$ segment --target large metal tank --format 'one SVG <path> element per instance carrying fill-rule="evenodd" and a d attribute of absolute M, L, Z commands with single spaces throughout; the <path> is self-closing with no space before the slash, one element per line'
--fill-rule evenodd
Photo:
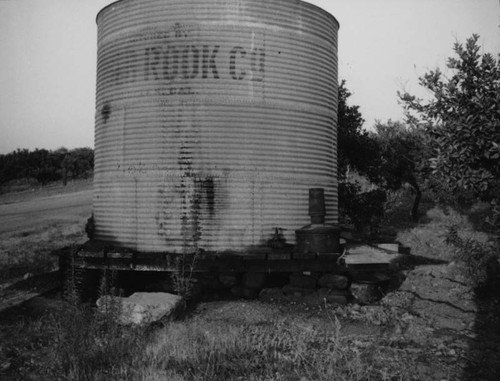
<path fill-rule="evenodd" d="M 308 188 L 325 188 L 327 223 L 337 224 L 336 122 L 337 100 L 337 39 L 338 23 L 334 17 L 316 6 L 295 0 L 121 0 L 106 7 L 97 15 L 98 41 L 94 199 L 95 238 L 119 246 L 146 252 L 186 253 L 202 249 L 212 252 L 229 250 L 242 252 L 271 238 L 274 226 L 283 228 L 287 241 L 293 244 L 295 230 L 308 223 Z"/>

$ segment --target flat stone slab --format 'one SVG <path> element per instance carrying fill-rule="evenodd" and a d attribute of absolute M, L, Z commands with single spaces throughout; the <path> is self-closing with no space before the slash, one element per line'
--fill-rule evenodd
<path fill-rule="evenodd" d="M 344 258 L 345 263 L 347 266 L 352 265 L 375 264 L 390 264 L 401 256 L 397 253 L 372 246 L 366 245 L 356 245 L 354 246 L 349 246 L 347 249 L 347 253 Z"/>
<path fill-rule="evenodd" d="M 399 253 L 399 244 L 395 243 L 383 243 L 381 244 L 377 244 L 377 247 L 381 249 L 387 250 L 395 253 Z"/>
<path fill-rule="evenodd" d="M 157 292 L 155 293 L 137 292 L 128 297 L 123 297 L 105 296 L 98 299 L 97 304 L 99 311 L 106 313 L 116 314 L 118 322 L 125 325 L 146 325 L 164 318 L 171 316 L 180 306 L 183 302 L 182 296 L 166 293 Z"/>

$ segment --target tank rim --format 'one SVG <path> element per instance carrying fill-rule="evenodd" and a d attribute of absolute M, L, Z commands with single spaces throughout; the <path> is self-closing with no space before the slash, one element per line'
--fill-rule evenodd
<path fill-rule="evenodd" d="M 329 17 L 336 23 L 337 29 L 341 28 L 340 27 L 340 24 L 336 17 L 321 7 L 306 1 L 298 0 L 278 0 L 286 2 L 287 1 L 291 3 L 299 3 L 311 8 L 320 10 L 320 11 L 324 13 Z M 98 20 L 102 13 L 106 11 L 107 9 L 117 5 L 120 3 L 123 3 L 129 1 L 133 1 L 131 0 L 117 0 L 113 2 L 104 7 L 97 13 L 95 21 L 97 25 L 98 24 Z"/>

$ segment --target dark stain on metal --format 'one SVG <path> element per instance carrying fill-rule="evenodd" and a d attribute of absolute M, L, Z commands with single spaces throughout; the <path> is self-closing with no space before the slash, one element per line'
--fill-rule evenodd
<path fill-rule="evenodd" d="M 104 123 L 106 123 L 109 118 L 111 114 L 111 107 L 109 103 L 105 103 L 107 104 L 104 104 L 101 110 L 101 116 L 103 120 Z"/>
<path fill-rule="evenodd" d="M 181 175 L 179 190 L 181 201 L 181 235 L 183 244 L 182 247 L 184 255 L 199 252 L 199 242 L 201 238 L 200 211 L 200 207 L 202 195 L 202 183 L 193 167 L 193 158 L 196 142 L 196 128 L 193 124 L 183 125 L 182 121 L 185 110 L 182 103 L 179 108 L 177 131 L 180 145 L 177 164 L 178 163 Z"/>
<path fill-rule="evenodd" d="M 214 216 L 215 208 L 215 186 L 214 181 L 212 177 L 209 177 L 203 180 L 202 181 L 202 189 L 203 189 L 206 196 L 207 209 L 211 218 Z"/>
<path fill-rule="evenodd" d="M 159 197 L 161 207 L 159 208 L 155 216 L 156 223 L 158 228 L 158 234 L 168 245 L 173 239 L 172 235 L 170 229 L 173 223 L 173 218 L 170 205 L 174 202 L 175 196 L 173 192 L 169 192 L 165 190 L 166 185 L 164 183 L 163 187 L 158 189 L 158 199 Z"/>

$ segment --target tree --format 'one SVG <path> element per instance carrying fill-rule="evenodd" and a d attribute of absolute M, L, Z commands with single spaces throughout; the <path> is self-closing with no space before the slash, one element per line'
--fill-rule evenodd
<path fill-rule="evenodd" d="M 362 230 L 363 226 L 369 226 L 372 234 L 376 231 L 386 198 L 384 190 L 373 190 L 369 192 L 361 192 L 361 186 L 356 182 L 348 182 L 347 175 L 351 169 L 375 183 L 380 182 L 380 154 L 377 140 L 373 138 L 369 132 L 362 129 L 364 121 L 357 105 L 348 105 L 348 99 L 351 95 L 345 85 L 345 81 L 341 81 L 339 88 L 338 105 L 338 129 L 337 133 L 338 141 L 338 146 L 339 211 L 341 218 L 345 218 L 354 224 L 358 230 Z"/>
<path fill-rule="evenodd" d="M 341 182 L 345 180 L 349 169 L 353 169 L 362 175 L 373 181 L 378 178 L 378 173 L 377 169 L 379 154 L 377 145 L 375 140 L 371 138 L 370 134 L 362 128 L 364 121 L 357 105 L 348 105 L 348 99 L 352 94 L 345 86 L 345 80 L 342 80 L 339 87 L 338 104 L 338 129 L 337 133 L 338 165 L 338 177 Z"/>
<path fill-rule="evenodd" d="M 32 152 L 27 149 L 20 149 L 4 155 L 0 155 L 0 185 L 4 185 L 13 180 L 34 180 L 43 185 L 49 182 L 62 179 L 65 186 L 68 179 L 89 178 L 93 176 L 94 158 L 94 151 L 90 148 L 77 148 L 70 151 L 63 147 L 55 151 L 51 151 L 44 149 L 36 149 Z"/>
<path fill-rule="evenodd" d="M 88 148 L 77 148 L 70 151 L 66 152 L 61 163 L 61 167 L 63 180 L 63 184 L 66 185 L 68 177 L 73 179 L 80 178 L 87 178 L 91 177 L 93 173 L 94 161 L 94 153 L 92 149 Z"/>
<path fill-rule="evenodd" d="M 425 175 L 425 170 L 426 166 L 425 159 L 428 155 L 426 151 L 425 137 L 422 130 L 397 121 L 388 120 L 386 123 L 376 121 L 374 139 L 377 140 L 380 152 L 380 165 L 379 169 L 381 178 L 379 183 L 384 189 L 397 190 L 402 188 L 404 184 L 409 184 L 415 193 L 415 197 L 411 212 L 411 217 L 413 221 L 418 221 L 418 209 L 422 194 L 422 189 L 421 184 Z"/>
<path fill-rule="evenodd" d="M 410 117 L 424 127 L 432 139 L 432 156 L 430 163 L 434 173 L 451 189 L 461 189 L 471 191 L 477 196 L 487 199 L 493 199 L 498 196 L 500 189 L 500 60 L 495 60 L 491 54 L 480 54 L 478 43 L 479 35 L 474 35 L 463 45 L 457 42 L 454 46 L 455 57 L 447 59 L 447 67 L 453 72 L 450 78 L 445 77 L 439 69 L 430 71 L 420 78 L 420 85 L 430 91 L 432 97 L 428 102 L 406 93 L 399 95 L 401 100 Z"/>

